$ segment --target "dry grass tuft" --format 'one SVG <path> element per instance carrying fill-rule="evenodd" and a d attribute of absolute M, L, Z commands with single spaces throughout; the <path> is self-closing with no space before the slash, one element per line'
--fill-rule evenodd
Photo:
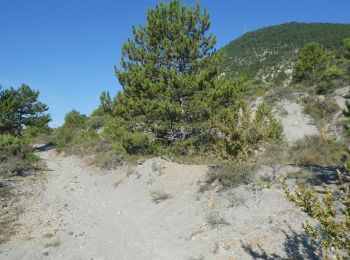
<path fill-rule="evenodd" d="M 154 190 L 156 191 L 151 191 L 150 194 L 154 203 L 157 204 L 161 203 L 161 202 L 169 199 L 172 198 L 172 195 L 161 190 Z"/>

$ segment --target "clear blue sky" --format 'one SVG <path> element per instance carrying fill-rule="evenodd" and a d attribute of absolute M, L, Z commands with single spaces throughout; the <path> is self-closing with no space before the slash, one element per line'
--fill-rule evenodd
<path fill-rule="evenodd" d="M 0 0 L 0 82 L 4 87 L 15 86 L 25 83 L 36 89 L 40 90 L 40 99 L 48 105 L 53 119 L 52 126 L 57 126 L 62 123 L 65 113 L 74 108 L 84 113 L 88 114 L 98 106 L 101 90 L 109 90 L 113 95 L 121 88 L 114 74 L 114 65 L 119 65 L 122 43 L 130 36 L 131 26 L 145 23 L 146 8 L 154 6 L 158 1 L 154 0 L 38 0 Z M 244 33 L 261 27 L 293 21 L 306 22 L 323 22 L 350 23 L 350 0 L 239 0 L 200 0 L 201 5 L 206 6 L 211 16 L 212 24 L 211 30 L 217 37 L 218 41 L 217 48 L 221 47 Z M 185 0 L 184 2 L 193 4 L 196 0 Z"/>

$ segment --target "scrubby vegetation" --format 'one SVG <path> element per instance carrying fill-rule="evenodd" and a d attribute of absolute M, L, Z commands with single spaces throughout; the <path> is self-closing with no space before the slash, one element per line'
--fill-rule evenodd
<path fill-rule="evenodd" d="M 346 155 L 345 149 L 343 144 L 338 141 L 334 139 L 323 139 L 318 136 L 312 136 L 298 141 L 292 146 L 290 151 L 292 162 L 298 164 L 305 165 L 340 166 L 343 159 Z"/>
<path fill-rule="evenodd" d="M 318 43 L 312 42 L 305 45 L 300 51 L 297 61 L 294 65 L 294 70 L 293 78 L 295 82 L 302 82 L 307 85 L 314 86 L 317 94 L 326 94 L 332 91 L 336 87 L 344 86 L 349 83 L 349 74 L 346 72 L 349 62 L 346 58 L 346 47 L 345 45 L 336 52 L 325 51 L 323 47 Z"/>
<path fill-rule="evenodd" d="M 50 116 L 46 112 L 48 108 L 46 105 L 38 101 L 39 92 L 32 90 L 28 85 L 23 85 L 17 89 L 11 87 L 0 91 L 0 202 L 8 202 L 14 199 L 13 184 L 11 178 L 25 176 L 39 167 L 39 157 L 34 154 L 32 144 L 34 138 L 41 134 L 49 131 L 48 123 L 50 120 Z M 9 214 L 0 214 L 0 243 L 6 242 L 14 232 L 13 228 L 14 220 L 19 214 L 17 208 L 11 208 L 12 212 Z M 7 205 L 3 204 L 5 210 Z"/>
<path fill-rule="evenodd" d="M 155 191 L 151 191 L 150 194 L 154 203 L 158 204 L 162 202 L 163 201 L 170 199 L 172 197 L 171 194 L 168 193 L 164 191 L 160 190 L 153 190 Z"/>
<path fill-rule="evenodd" d="M 33 154 L 33 150 L 31 146 L 31 140 L 40 134 L 49 131 L 48 124 L 50 120 L 50 116 L 45 113 L 48 109 L 46 105 L 38 101 L 39 92 L 31 89 L 28 85 L 23 85 L 17 89 L 11 87 L 0 91 L 0 175 L 1 177 L 13 174 L 21 175 L 32 169 L 39 158 Z"/>
<path fill-rule="evenodd" d="M 336 259 L 347 259 L 350 255 L 350 232 L 349 228 L 350 216 L 350 194 L 348 184 L 344 182 L 340 172 L 338 171 L 340 182 L 335 190 L 328 187 L 324 189 L 324 194 L 319 195 L 315 188 L 308 185 L 304 182 L 299 182 L 295 190 L 295 194 L 290 191 L 284 179 L 282 179 L 282 183 L 288 198 L 297 205 L 314 220 L 317 221 L 317 227 L 313 222 L 307 221 L 304 227 L 305 232 L 315 239 L 321 241 L 322 248 L 325 254 L 326 259 L 331 259 L 329 258 L 336 255 Z"/>
<path fill-rule="evenodd" d="M 188 7 L 175 0 L 167 3 L 160 3 L 153 9 L 147 10 L 147 24 L 132 29 L 133 37 L 123 44 L 121 68 L 116 67 L 116 73 L 123 89 L 113 100 L 107 92 L 103 92 L 100 97 L 101 105 L 91 116 L 86 117 L 74 111 L 67 114 L 64 125 L 56 131 L 54 140 L 59 149 L 72 150 L 75 146 L 75 152 L 81 151 L 86 153 L 100 144 L 109 144 L 106 148 L 114 153 L 122 156 L 129 155 L 189 155 L 212 154 L 222 159 L 242 161 L 247 160 L 261 144 L 270 139 L 282 139 L 282 126 L 272 117 L 271 108 L 263 102 L 253 114 L 246 100 L 248 92 L 258 92 L 253 88 L 254 83 L 241 78 L 232 80 L 219 76 L 218 67 L 223 55 L 214 49 L 216 38 L 208 33 L 210 26 L 209 16 L 206 10 L 202 11 L 198 3 L 194 6 Z M 97 122 L 99 127 L 93 126 Z"/>
<path fill-rule="evenodd" d="M 349 179 L 348 173 L 349 165 L 349 151 L 343 144 L 333 140 L 322 140 L 319 138 L 314 137 L 302 142 L 298 142 L 294 147 L 294 152 L 297 156 L 299 161 L 306 164 L 317 164 L 325 166 L 335 166 L 337 178 L 332 182 L 322 183 L 322 188 L 308 184 L 305 180 L 299 181 L 293 191 L 290 190 L 285 178 L 281 178 L 281 182 L 283 186 L 287 198 L 301 208 L 311 219 L 311 221 L 307 221 L 303 226 L 306 233 L 314 239 L 321 242 L 321 247 L 318 253 L 323 253 L 326 259 L 334 258 L 337 259 L 348 259 L 350 255 L 350 232 L 349 228 L 350 218 L 350 202 Z M 343 112 L 345 116 L 349 118 L 350 114 L 349 112 L 350 104 L 346 103 L 348 109 Z M 346 122 L 344 126 L 347 131 L 348 129 Z"/>

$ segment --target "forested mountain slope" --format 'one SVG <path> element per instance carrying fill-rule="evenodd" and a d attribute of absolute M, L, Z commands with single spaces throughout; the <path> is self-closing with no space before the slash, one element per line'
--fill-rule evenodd
<path fill-rule="evenodd" d="M 343 39 L 350 36 L 350 24 L 313 23 L 299 23 L 294 22 L 268 27 L 247 33 L 233 41 L 223 48 L 226 54 L 225 60 L 221 66 L 223 71 L 228 75 L 232 75 L 242 74 L 252 77 L 256 75 L 268 79 L 275 79 L 279 77 L 284 77 L 278 73 L 285 73 L 285 69 L 290 68 L 290 63 L 294 60 L 299 49 L 309 42 L 314 41 L 319 43 L 328 50 L 335 52 L 341 52 L 343 47 L 342 43 Z"/>

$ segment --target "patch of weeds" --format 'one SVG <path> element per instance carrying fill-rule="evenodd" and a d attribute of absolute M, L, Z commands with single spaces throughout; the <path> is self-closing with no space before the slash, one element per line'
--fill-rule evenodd
<path fill-rule="evenodd" d="M 0 151 L 0 175 L 5 176 L 16 175 L 21 176 L 25 176 L 29 171 L 33 170 L 36 163 L 32 161 L 26 159 L 22 156 L 17 156 L 2 154 L 2 151 Z"/>
<path fill-rule="evenodd" d="M 56 241 L 54 242 L 53 242 L 45 244 L 45 248 L 53 248 L 58 247 L 62 244 L 61 243 L 60 241 Z"/>
<path fill-rule="evenodd" d="M 98 153 L 94 160 L 94 164 L 102 169 L 108 170 L 112 170 L 115 169 L 123 164 L 123 156 L 115 154 L 116 153 L 110 152 L 108 153 Z"/>
<path fill-rule="evenodd" d="M 210 151 L 206 151 L 204 152 L 200 152 L 197 154 L 188 155 L 172 154 L 168 154 L 168 156 L 163 159 L 168 160 L 181 164 L 190 165 L 207 165 L 209 161 L 210 162 L 213 163 L 218 163 L 219 161 L 217 157 Z"/>
<path fill-rule="evenodd" d="M 230 191 L 227 195 L 227 200 L 228 198 L 229 203 L 228 207 L 236 207 L 244 204 L 245 202 L 245 201 L 244 197 L 239 194 L 238 193 L 234 191 Z"/>
<path fill-rule="evenodd" d="M 274 88 L 268 92 L 265 98 L 266 102 L 267 102 L 270 104 L 272 104 L 281 101 L 281 100 L 286 98 L 289 97 L 294 90 L 290 87 L 278 87 Z"/>
<path fill-rule="evenodd" d="M 219 243 L 217 242 L 216 241 L 212 250 L 213 255 L 214 254 L 218 253 L 219 249 Z"/>
<path fill-rule="evenodd" d="M 139 175 L 138 170 L 133 167 L 128 167 L 126 174 L 128 178 L 129 177 L 132 175 Z"/>
<path fill-rule="evenodd" d="M 198 191 L 200 193 L 204 193 L 210 190 L 211 189 L 211 185 L 207 183 L 203 183 L 201 184 L 200 185 Z"/>
<path fill-rule="evenodd" d="M 147 185 L 150 185 L 154 183 L 155 179 L 154 178 L 150 178 L 147 182 Z"/>
<path fill-rule="evenodd" d="M 330 98 L 325 98 L 324 100 L 318 99 L 320 98 L 311 97 L 310 96 L 302 99 L 303 104 L 304 108 L 304 112 L 309 115 L 314 119 L 318 127 L 321 128 L 323 127 L 325 123 L 329 123 L 333 118 L 334 116 L 340 109 L 334 100 L 328 99 Z"/>
<path fill-rule="evenodd" d="M 266 171 L 262 172 L 261 176 L 258 176 L 260 181 L 271 182 L 276 182 L 278 179 L 279 170 L 282 166 L 290 163 L 289 145 L 283 141 L 281 142 L 272 142 L 264 146 L 264 152 L 260 153 L 256 158 L 255 165 L 265 165 L 271 168 L 271 172 L 268 168 Z"/>
<path fill-rule="evenodd" d="M 161 190 L 154 190 L 156 191 L 151 191 L 150 194 L 152 198 L 152 200 L 155 204 L 159 204 L 161 202 L 169 199 L 172 198 L 172 195 Z"/>
<path fill-rule="evenodd" d="M 229 163 L 225 163 L 211 168 L 208 172 L 207 177 L 207 181 L 206 179 L 207 184 L 211 184 L 216 181 L 217 181 L 225 188 L 235 187 L 248 184 L 252 182 L 254 173 L 258 167 L 254 164 L 247 163 L 243 163 L 236 165 Z"/>
<path fill-rule="evenodd" d="M 15 233 L 13 226 L 13 222 L 14 220 L 8 217 L 6 217 L 0 219 L 0 244 L 4 243 L 8 241 L 9 241 L 10 237 Z"/>
<path fill-rule="evenodd" d="M 289 151 L 289 147 L 287 143 L 283 141 L 278 141 L 280 142 L 269 142 L 271 143 L 265 145 L 264 148 L 264 152 L 259 154 L 257 158 L 257 163 L 261 165 L 267 165 L 273 168 L 279 165 L 287 164 L 289 155 L 288 153 Z"/>
<path fill-rule="evenodd" d="M 209 227 L 213 228 L 225 225 L 229 225 L 229 223 L 221 216 L 220 216 L 219 212 L 213 211 L 214 212 L 210 212 L 207 216 L 207 223 L 211 226 Z"/>
<path fill-rule="evenodd" d="M 11 198 L 13 195 L 10 188 L 5 186 L 4 187 L 0 187 L 0 198 L 3 199 Z"/>
<path fill-rule="evenodd" d="M 325 166 L 333 165 L 338 165 L 343 158 L 346 154 L 344 150 L 343 145 L 337 141 L 332 139 L 324 140 L 318 136 L 310 136 L 298 141 L 293 145 L 290 152 L 290 156 L 294 163 L 302 165 L 310 165 L 315 164 Z"/>
<path fill-rule="evenodd" d="M 164 167 L 162 162 L 158 161 L 154 161 L 153 160 L 152 165 L 151 167 L 153 172 L 158 172 L 159 176 L 163 175 L 164 173 L 165 167 Z"/>
<path fill-rule="evenodd" d="M 53 237 L 54 235 L 51 233 L 47 233 L 43 235 L 43 239 L 44 238 L 48 239 Z"/>

